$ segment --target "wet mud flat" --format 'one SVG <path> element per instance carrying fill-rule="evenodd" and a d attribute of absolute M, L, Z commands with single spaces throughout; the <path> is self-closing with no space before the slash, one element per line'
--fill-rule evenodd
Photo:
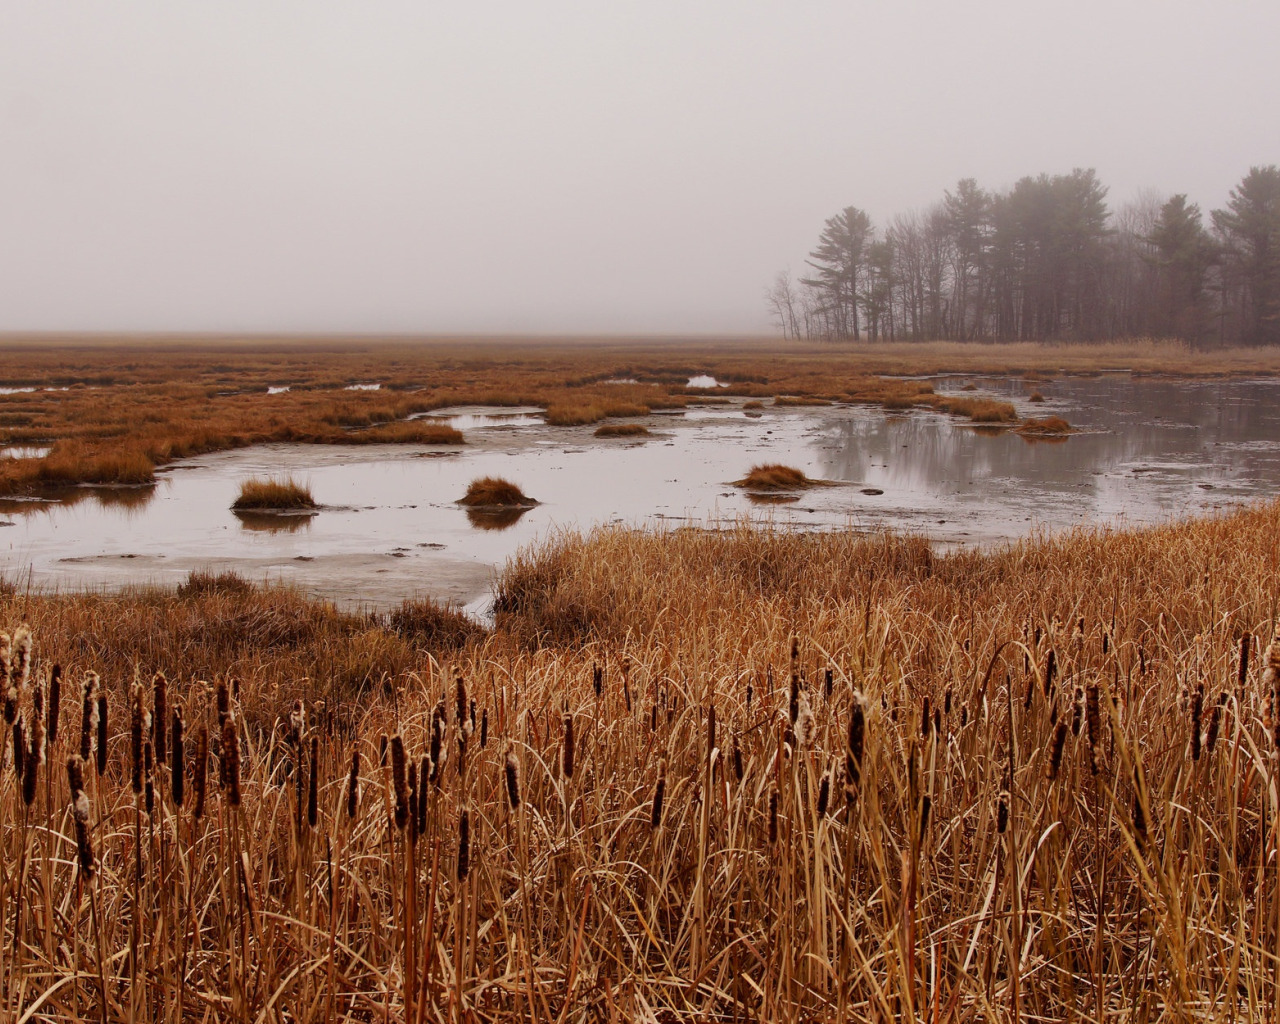
<path fill-rule="evenodd" d="M 464 431 L 464 446 L 372 445 L 358 448 L 278 444 L 213 454 L 175 463 L 151 488 L 77 489 L 52 500 L 0 502 L 0 568 L 8 578 L 46 589 L 113 588 L 136 583 L 177 584 L 193 570 L 236 571 L 252 579 L 280 579 L 346 607 L 386 608 L 418 595 L 482 609 L 496 571 L 517 551 L 558 531 L 613 524 L 718 528 L 747 519 L 785 529 L 894 529 L 925 534 L 940 545 L 988 543 L 1083 523 L 1133 525 L 1206 512 L 1273 494 L 1280 480 L 1280 383 L 1270 380 L 1202 382 L 1112 375 L 1051 380 L 969 376 L 934 379 L 938 391 L 988 395 L 1015 403 L 1021 416 L 1062 416 L 1079 431 L 1065 440 L 1032 440 L 923 409 L 894 414 L 872 406 L 774 407 L 744 411 L 742 399 L 635 418 L 651 432 L 640 438 L 596 438 L 593 427 L 547 427 L 538 409 L 457 408 L 429 414 Z M 237 517 L 229 510 L 241 480 L 283 472 L 307 482 L 321 508 L 312 516 Z M 509 478 L 540 504 L 487 518 L 456 504 L 471 480 L 483 476 Z M 835 485 L 757 499 L 730 485 L 758 463 L 782 463 Z"/>

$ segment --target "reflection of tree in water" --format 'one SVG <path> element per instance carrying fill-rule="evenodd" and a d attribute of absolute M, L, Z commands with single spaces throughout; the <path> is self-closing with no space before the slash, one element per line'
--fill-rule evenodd
<path fill-rule="evenodd" d="M 496 507 L 468 508 L 466 514 L 471 525 L 476 529 L 501 531 L 507 529 L 516 524 L 525 513 L 529 511 L 529 507 L 511 506 L 513 507 Z"/>
<path fill-rule="evenodd" d="M 256 532 L 274 533 L 293 533 L 310 527 L 313 515 L 294 515 L 257 512 L 238 510 L 233 512 L 240 522 L 243 529 Z"/>

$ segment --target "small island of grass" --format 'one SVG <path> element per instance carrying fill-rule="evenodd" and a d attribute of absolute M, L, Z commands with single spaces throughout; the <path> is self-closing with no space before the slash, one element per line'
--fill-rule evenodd
<path fill-rule="evenodd" d="M 241 483 L 239 494 L 231 506 L 234 511 L 273 512 L 296 512 L 315 511 L 318 507 L 308 486 L 297 482 L 291 477 L 274 478 L 252 477 Z"/>
<path fill-rule="evenodd" d="M 647 436 L 651 433 L 645 425 L 636 423 L 622 423 L 618 424 L 606 424 L 599 426 L 593 434 L 597 437 L 616 437 Z"/>
<path fill-rule="evenodd" d="M 780 464 L 755 465 L 742 480 L 734 481 L 734 485 L 751 491 L 771 492 L 796 490 L 818 485 L 819 481 L 811 480 L 800 470 Z"/>
<path fill-rule="evenodd" d="M 1016 432 L 1023 436 L 1036 437 L 1064 437 L 1075 431 L 1064 418 L 1054 416 L 1039 419 L 1033 418 L 1027 419 L 1016 428 Z"/>
<path fill-rule="evenodd" d="M 457 503 L 472 508 L 488 509 L 503 508 L 529 508 L 539 503 L 535 500 L 529 497 L 515 484 L 498 477 L 482 477 L 472 481 L 463 497 Z"/>

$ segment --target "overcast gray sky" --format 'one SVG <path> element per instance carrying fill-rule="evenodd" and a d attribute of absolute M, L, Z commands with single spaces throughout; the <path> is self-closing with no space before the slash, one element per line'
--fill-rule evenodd
<path fill-rule="evenodd" d="M 799 270 L 826 217 L 852 203 L 878 220 L 934 202 L 963 175 L 1000 189 L 1025 174 L 1094 166 L 1117 206 L 1147 185 L 1215 208 L 1251 165 L 1280 162 L 1280 3 L 1003 2 L 755 3 L 746 0 L 464 3 L 392 2 L 0 2 L 0 329 L 490 332 L 725 332 L 769 330 L 761 293 L 779 269 Z"/>

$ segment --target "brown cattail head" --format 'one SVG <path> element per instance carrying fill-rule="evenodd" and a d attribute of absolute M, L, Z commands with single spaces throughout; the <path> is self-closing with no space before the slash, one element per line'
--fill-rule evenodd
<path fill-rule="evenodd" d="M 53 746 L 57 740 L 61 706 L 62 680 L 62 665 L 55 663 L 52 668 L 50 679 L 48 713 L 48 745 Z"/>
<path fill-rule="evenodd" d="M 394 818 L 397 828 L 403 830 L 408 823 L 409 811 L 409 794 L 405 748 L 402 736 L 398 733 L 391 738 L 391 753 L 393 784 L 393 789 L 395 796 L 395 805 Z"/>
<path fill-rule="evenodd" d="M 318 820 L 318 786 L 319 764 L 319 737 L 313 734 L 311 738 L 308 788 L 307 817 L 309 827 L 315 828 Z"/>
<path fill-rule="evenodd" d="M 384 733 L 379 737 L 379 767 L 385 767 L 387 762 L 388 742 L 388 736 Z"/>
<path fill-rule="evenodd" d="M 1218 701 L 1214 703 L 1211 710 L 1209 723 L 1205 739 L 1205 749 L 1208 755 L 1212 755 L 1218 737 L 1223 709 L 1227 695 L 1225 690 L 1220 696 Z"/>
<path fill-rule="evenodd" d="M 754 685 L 749 681 L 746 688 L 746 706 L 749 713 L 752 703 L 754 691 Z"/>
<path fill-rule="evenodd" d="M 466 716 L 467 701 L 465 680 L 461 671 L 455 671 L 455 723 L 458 728 L 462 729 Z"/>
<path fill-rule="evenodd" d="M 43 719 L 37 715 L 32 722 L 31 729 L 30 744 L 26 752 L 24 771 L 22 778 L 22 795 L 25 806 L 31 806 L 35 799 L 40 765 L 44 763 L 45 727 Z"/>
<path fill-rule="evenodd" d="M 1083 688 L 1077 684 L 1073 705 L 1073 710 L 1071 724 L 1071 729 L 1072 735 L 1077 737 L 1080 735 L 1083 719 L 1083 713 L 1085 701 L 1085 696 Z"/>
<path fill-rule="evenodd" d="M 154 733 L 153 738 L 155 759 L 160 765 L 168 762 L 168 732 L 167 679 L 163 671 L 157 671 L 153 677 L 153 711 Z"/>
<path fill-rule="evenodd" d="M 1238 665 L 1237 686 L 1242 691 L 1247 680 L 1249 661 L 1251 634 L 1245 633 L 1241 635 Z"/>
<path fill-rule="evenodd" d="M 486 748 L 488 736 L 488 719 L 487 708 L 481 710 L 480 727 L 480 746 L 482 750 Z"/>
<path fill-rule="evenodd" d="M 226 719 L 230 709 L 230 695 L 227 683 L 224 679 L 218 678 L 215 683 L 215 700 L 218 719 L 218 727 L 220 734 L 224 728 Z"/>
<path fill-rule="evenodd" d="M 999 834 L 1004 834 L 1007 829 L 1009 812 L 1008 799 L 1008 795 L 1007 791 L 1002 789 L 999 795 L 997 810 L 997 830 Z"/>
<path fill-rule="evenodd" d="M 12 742 L 14 767 L 15 773 L 21 782 L 26 768 L 26 759 L 27 749 L 23 715 L 18 714 L 12 722 Z"/>
<path fill-rule="evenodd" d="M 776 786 L 770 789 L 768 808 L 768 839 L 770 846 L 776 845 L 778 837 L 778 808 L 779 792 Z"/>
<path fill-rule="evenodd" d="M 791 678 L 789 691 L 788 720 L 790 724 L 794 727 L 799 711 L 800 681 L 798 675 L 793 671 Z"/>
<path fill-rule="evenodd" d="M 416 805 L 413 810 L 416 828 L 419 835 L 425 834 L 427 818 L 429 789 L 426 783 L 430 769 L 429 758 L 423 754 L 419 776 L 420 784 L 416 797 Z"/>
<path fill-rule="evenodd" d="M 574 767 L 574 723 L 572 714 L 566 713 L 563 717 L 563 774 L 566 779 L 572 778 Z"/>
<path fill-rule="evenodd" d="M 520 768 L 518 759 L 512 747 L 506 754 L 504 769 L 507 796 L 510 809 L 514 811 L 520 807 Z"/>
<path fill-rule="evenodd" d="M 654 790 L 651 806 L 651 827 L 654 831 L 660 827 L 662 820 L 666 781 L 666 759 L 662 758 L 659 764 L 658 777 Z"/>
<path fill-rule="evenodd" d="M 847 784 L 851 790 L 851 795 L 855 794 L 860 784 L 863 757 L 865 726 L 865 713 L 861 699 L 855 698 L 852 709 L 848 732 L 845 769 Z"/>
<path fill-rule="evenodd" d="M 830 789 L 830 771 L 823 774 L 820 784 L 817 802 L 817 814 L 820 819 L 825 816 L 829 805 Z"/>
<path fill-rule="evenodd" d="M 603 685 L 603 671 L 599 663 L 593 662 L 592 667 L 592 679 L 595 696 L 599 699 L 602 695 Z"/>
<path fill-rule="evenodd" d="M 432 763 L 431 780 L 436 780 L 439 774 L 439 767 L 442 749 L 443 727 L 443 717 L 438 707 L 433 713 L 430 726 L 429 749 L 429 755 Z"/>
<path fill-rule="evenodd" d="M 927 832 L 931 811 L 931 798 L 930 794 L 926 793 L 921 796 L 920 813 L 920 824 L 918 842 L 922 844 Z"/>
<path fill-rule="evenodd" d="M 99 693 L 97 700 L 97 737 L 96 764 L 98 775 L 105 774 L 107 764 L 108 732 L 108 701 L 105 693 Z"/>
<path fill-rule="evenodd" d="M 407 768 L 408 807 L 408 835 L 411 844 L 417 841 L 420 831 L 420 822 L 417 810 L 419 789 L 418 780 L 418 764 L 410 759 Z M 427 781 L 425 777 L 422 781 L 421 791 L 427 791 Z"/>
<path fill-rule="evenodd" d="M 1140 776 L 1135 767 L 1134 778 L 1134 791 L 1132 821 L 1137 845 L 1141 848 L 1145 843 L 1147 835 L 1147 819 L 1142 797 L 1142 789 Z"/>
<path fill-rule="evenodd" d="M 92 754 L 93 741 L 97 726 L 98 704 L 97 700 L 99 676 L 94 672 L 89 670 L 84 677 L 83 688 L 82 727 L 80 749 L 80 758 L 82 762 L 88 762 Z"/>
<path fill-rule="evenodd" d="M 90 881 L 96 873 L 97 865 L 92 845 L 90 826 L 91 811 L 87 795 L 84 790 L 83 762 L 73 755 L 67 762 L 68 778 L 76 838 L 78 863 L 81 876 Z"/>
<path fill-rule="evenodd" d="M 834 670 L 829 667 L 824 670 L 824 699 L 828 701 L 832 698 L 834 680 Z"/>
<path fill-rule="evenodd" d="M 149 738 L 144 744 L 143 759 L 143 766 L 144 806 L 149 817 L 153 814 L 154 808 L 153 763 L 153 748 L 152 743 Z"/>
<path fill-rule="evenodd" d="M 143 751 L 144 737 L 150 730 L 150 716 L 146 709 L 142 684 L 135 678 L 130 691 L 130 741 L 132 776 L 131 777 L 132 789 L 136 797 L 142 793 L 144 768 L 143 763 Z"/>
<path fill-rule="evenodd" d="M 1068 731 L 1066 720 L 1062 720 L 1057 723 L 1052 742 L 1050 759 L 1047 771 L 1048 778 L 1052 780 L 1056 778 L 1060 770 L 1065 743 Z"/>
<path fill-rule="evenodd" d="M 205 724 L 201 724 L 197 736 L 196 754 L 193 769 L 193 782 L 195 801 L 193 809 L 193 817 L 197 820 L 202 819 L 204 812 L 207 782 L 208 756 L 208 729 Z"/>
<path fill-rule="evenodd" d="M 185 742 L 184 737 L 185 725 L 181 708 L 175 705 L 172 715 L 171 736 L 173 757 L 171 775 L 172 800 L 175 806 L 180 809 L 183 805 L 185 794 Z"/>
<path fill-rule="evenodd" d="M 459 841 L 456 876 L 459 882 L 463 882 L 467 879 L 470 869 L 470 817 L 468 808 L 464 806 L 460 813 L 458 832 Z"/>
<path fill-rule="evenodd" d="M 716 748 L 716 733 L 717 727 L 716 708 L 714 702 L 708 704 L 707 721 L 707 740 L 706 749 L 708 761 L 709 761 L 713 750 Z"/>
<path fill-rule="evenodd" d="M 238 807 L 241 802 L 241 765 L 238 729 L 235 714 L 228 711 L 222 730 L 222 759 L 229 807 Z"/>
<path fill-rule="evenodd" d="M 15 632 L 13 640 L 13 659 L 10 671 L 10 683 L 20 694 L 28 683 L 31 663 L 32 633 L 28 625 L 22 624 Z"/>
<path fill-rule="evenodd" d="M 922 702 L 921 719 L 921 737 L 926 740 L 929 736 L 932 723 L 930 696 L 926 694 L 923 698 Z"/>
<path fill-rule="evenodd" d="M 1057 670 L 1056 651 L 1051 648 L 1048 652 L 1044 676 L 1043 689 L 1046 698 L 1052 694 Z"/>
<path fill-rule="evenodd" d="M 743 779 L 744 773 L 742 753 L 740 748 L 738 736 L 735 734 L 733 738 L 732 759 L 733 769 L 736 780 L 740 783 Z"/>
<path fill-rule="evenodd" d="M 354 819 L 357 813 L 360 795 L 360 752 L 358 745 L 353 747 L 347 787 L 347 810 L 348 818 Z"/>

